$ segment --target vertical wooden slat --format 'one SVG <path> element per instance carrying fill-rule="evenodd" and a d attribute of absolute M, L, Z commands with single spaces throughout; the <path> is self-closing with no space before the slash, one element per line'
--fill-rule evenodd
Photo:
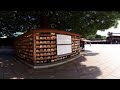
<path fill-rule="evenodd" d="M 37 33 L 33 32 L 33 64 L 36 65 L 36 34 Z"/>
<path fill-rule="evenodd" d="M 55 57 L 57 57 L 57 34 L 55 32 L 55 35 L 56 39 L 55 38 L 56 48 L 55 46 L 56 50 L 55 53 L 56 51 L 56 53 Z M 57 58 L 53 58 L 56 60 Z"/>

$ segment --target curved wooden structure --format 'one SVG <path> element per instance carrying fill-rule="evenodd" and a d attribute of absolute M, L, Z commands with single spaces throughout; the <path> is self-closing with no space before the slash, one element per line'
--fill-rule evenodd
<path fill-rule="evenodd" d="M 35 66 L 39 66 L 43 65 L 56 63 L 61 61 L 61 62 L 66 60 L 67 59 L 75 56 L 79 54 L 80 52 L 80 35 L 75 33 L 67 32 L 59 30 L 47 29 L 42 29 L 38 30 L 32 30 L 22 35 L 17 37 L 15 43 L 16 52 L 17 56 L 18 56 L 25 62 L 31 65 Z"/>

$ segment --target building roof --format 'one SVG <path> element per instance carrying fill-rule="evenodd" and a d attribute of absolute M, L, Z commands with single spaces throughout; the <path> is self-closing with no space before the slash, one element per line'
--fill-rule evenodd
<path fill-rule="evenodd" d="M 112 33 L 112 36 L 120 36 L 120 33 Z"/>
<path fill-rule="evenodd" d="M 88 40 L 84 38 L 81 38 L 81 40 L 87 42 L 91 42 L 91 40 Z"/>

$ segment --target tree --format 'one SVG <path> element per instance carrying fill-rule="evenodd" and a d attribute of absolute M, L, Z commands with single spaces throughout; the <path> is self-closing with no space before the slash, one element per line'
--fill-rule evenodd
<path fill-rule="evenodd" d="M 116 27 L 118 23 L 117 20 L 118 20 L 120 16 L 120 12 L 118 11 L 0 11 L 0 25 L 1 33 L 4 34 L 8 36 L 12 36 L 16 31 L 20 31 L 24 32 L 28 31 L 32 29 L 45 28 L 53 28 L 66 31 L 72 32 L 80 34 L 84 37 L 86 37 L 89 35 L 96 34 L 97 30 L 104 30 L 109 28 L 113 26 L 115 26 Z"/>
<path fill-rule="evenodd" d="M 88 35 L 86 38 L 86 39 L 91 40 L 95 40 L 95 36 L 97 35 Z"/>
<path fill-rule="evenodd" d="M 113 33 L 112 32 L 108 32 L 108 36 L 111 37 Z"/>
<path fill-rule="evenodd" d="M 103 36 L 95 34 L 96 35 L 90 35 L 86 37 L 86 39 L 93 40 L 106 40 L 106 36 Z"/>
<path fill-rule="evenodd" d="M 107 39 L 111 44 L 112 42 L 112 37 L 113 33 L 112 32 L 108 32 L 108 36 Z"/>
<path fill-rule="evenodd" d="M 111 12 L 113 11 L 109 12 L 101 11 L 102 12 L 98 11 L 88 11 L 84 12 L 72 12 L 72 16 L 73 15 L 70 19 L 71 20 L 66 20 L 72 23 L 70 24 L 72 25 L 70 25 L 72 29 L 71 31 L 74 32 L 76 32 L 80 34 L 84 37 L 85 37 L 92 34 L 96 34 L 97 30 L 104 30 L 109 28 L 113 26 L 116 26 L 117 24 L 117 20 L 118 20 L 120 15 L 119 12 Z"/>
<path fill-rule="evenodd" d="M 108 38 L 106 36 L 101 36 L 103 37 L 100 39 L 105 40 Z"/>
<path fill-rule="evenodd" d="M 102 38 L 102 36 L 100 35 L 95 35 L 95 39 L 97 40 L 101 40 Z"/>

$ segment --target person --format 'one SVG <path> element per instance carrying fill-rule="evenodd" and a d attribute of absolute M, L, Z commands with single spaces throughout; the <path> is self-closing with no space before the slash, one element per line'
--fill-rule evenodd
<path fill-rule="evenodd" d="M 85 42 L 84 41 L 80 42 L 82 43 L 82 47 L 81 45 L 83 52 L 85 49 Z"/>
<path fill-rule="evenodd" d="M 91 42 L 89 42 L 90 44 L 91 47 Z"/>

